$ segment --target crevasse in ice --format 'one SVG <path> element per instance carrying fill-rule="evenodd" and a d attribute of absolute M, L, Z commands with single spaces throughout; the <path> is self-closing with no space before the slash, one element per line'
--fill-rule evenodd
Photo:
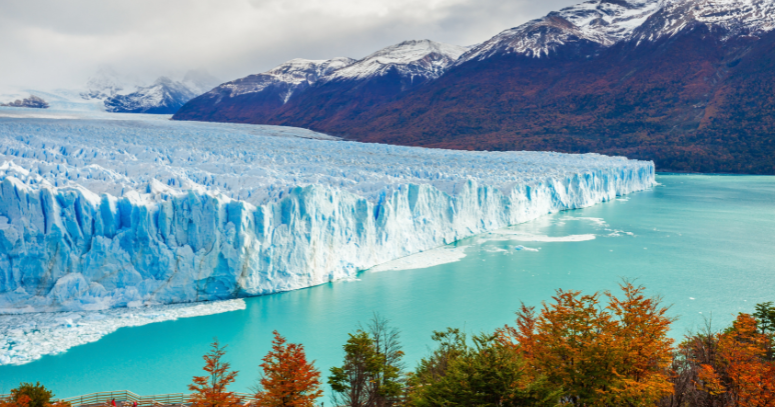
<path fill-rule="evenodd" d="M 476 152 L 440 150 L 339 141 L 305 129 L 170 121 L 133 115 L 123 120 L 85 118 L 68 120 L 0 117 L 0 312 L 69 311 L 234 298 L 297 289 L 347 277 L 378 264 L 449 243 L 461 238 L 523 222 L 554 211 L 587 206 L 654 185 L 654 163 L 593 154 L 573 155 L 545 152 Z"/>

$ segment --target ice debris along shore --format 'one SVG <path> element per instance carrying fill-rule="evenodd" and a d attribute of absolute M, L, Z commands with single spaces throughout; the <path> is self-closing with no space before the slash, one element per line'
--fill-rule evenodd
<path fill-rule="evenodd" d="M 184 318 L 202 316 L 245 309 L 246 305 L 243 299 L 188 304 L 179 304 L 138 308 L 119 308 L 100 311 L 0 315 L 0 365 L 21 365 L 38 359 L 42 356 L 61 353 L 72 347 L 96 341 L 122 327 L 131 327 Z"/>
<path fill-rule="evenodd" d="M 0 118 L 0 313 L 76 311 L 235 298 L 291 290 L 355 276 L 358 271 L 467 237 L 533 219 L 550 212 L 593 205 L 655 184 L 653 163 L 591 154 L 577 155 L 543 152 L 466 152 L 324 140 L 325 136 L 302 129 L 171 121 L 130 117 L 125 120 Z"/>

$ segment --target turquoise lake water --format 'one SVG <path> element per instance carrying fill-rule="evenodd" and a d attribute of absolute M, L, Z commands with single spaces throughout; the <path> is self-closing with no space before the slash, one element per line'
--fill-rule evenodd
<path fill-rule="evenodd" d="M 653 295 L 661 295 L 677 319 L 671 335 L 678 338 L 710 317 L 717 329 L 728 323 L 737 312 L 751 312 L 756 302 L 775 301 L 775 177 L 657 175 L 661 186 L 589 208 L 553 214 L 535 221 L 509 228 L 508 232 L 522 236 L 522 241 L 511 240 L 507 234 L 492 234 L 464 240 L 454 244 L 467 255 L 459 261 L 421 269 L 361 273 L 358 281 L 343 281 L 297 291 L 247 299 L 245 310 L 121 329 L 92 344 L 76 347 L 61 355 L 49 356 L 23 366 L 0 366 L 0 394 L 23 381 L 40 381 L 62 398 L 98 391 L 127 389 L 142 394 L 184 392 L 193 375 L 201 375 L 202 358 L 214 336 L 229 345 L 227 358 L 240 373 L 232 390 L 247 391 L 258 376 L 258 363 L 270 348 L 271 332 L 276 329 L 291 341 L 304 343 L 308 355 L 324 373 L 342 360 L 341 346 L 359 322 L 365 323 L 376 311 L 400 328 L 408 367 L 429 352 L 431 332 L 450 326 L 463 328 L 469 332 L 489 331 L 512 321 L 521 301 L 535 306 L 550 298 L 556 288 L 592 291 L 615 289 L 621 278 L 636 278 Z M 538 241 L 524 241 L 524 236 L 537 236 Z"/>

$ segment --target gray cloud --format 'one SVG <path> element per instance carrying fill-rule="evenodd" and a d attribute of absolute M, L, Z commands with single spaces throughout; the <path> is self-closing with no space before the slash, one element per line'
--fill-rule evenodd
<path fill-rule="evenodd" d="M 423 0 L 132 0 L 69 0 L 5 0 L 0 3 L 0 85 L 44 88 L 80 86 L 99 66 L 108 65 L 123 73 L 150 80 L 162 74 L 176 76 L 189 69 L 205 69 L 224 81 L 264 71 L 292 58 L 326 59 L 337 56 L 362 57 L 380 48 L 408 39 L 426 39 L 468 46 L 483 41 L 503 30 L 577 2 L 573 0 Z"/>

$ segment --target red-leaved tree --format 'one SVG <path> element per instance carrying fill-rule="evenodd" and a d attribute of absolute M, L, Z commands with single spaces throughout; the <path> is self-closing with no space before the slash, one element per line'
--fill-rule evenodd
<path fill-rule="evenodd" d="M 264 407 L 312 407 L 316 399 L 322 396 L 322 390 L 320 390 L 320 372 L 315 369 L 312 362 L 308 362 L 302 345 L 290 343 L 275 330 L 272 344 L 272 350 L 263 358 L 263 362 L 260 366 L 263 370 L 263 376 L 260 382 L 260 386 L 255 396 L 257 406 Z"/>
<path fill-rule="evenodd" d="M 230 364 L 221 360 L 225 353 L 226 346 L 221 346 L 216 338 L 211 345 L 211 352 L 203 356 L 206 363 L 204 369 L 208 374 L 204 376 L 194 376 L 193 383 L 188 386 L 189 390 L 193 392 L 190 400 L 192 407 L 235 407 L 241 405 L 241 399 L 232 392 L 227 391 L 225 387 L 234 382 L 238 372 L 230 370 Z"/>

